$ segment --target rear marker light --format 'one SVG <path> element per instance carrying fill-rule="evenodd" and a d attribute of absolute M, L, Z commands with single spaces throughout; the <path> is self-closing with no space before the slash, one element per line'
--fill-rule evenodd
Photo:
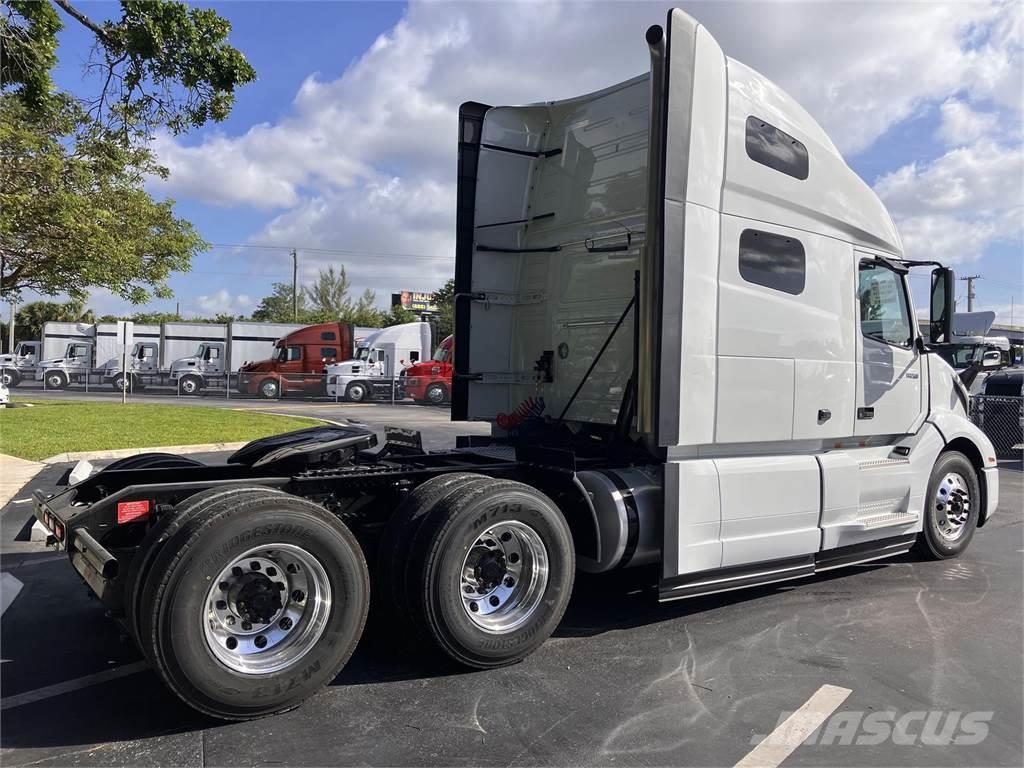
<path fill-rule="evenodd" d="M 147 518 L 150 510 L 150 504 L 149 500 L 121 502 L 117 503 L 117 524 L 123 524 L 134 521 Z"/>
<path fill-rule="evenodd" d="M 54 533 L 56 537 L 59 541 L 63 541 L 64 537 L 64 530 L 63 526 L 59 523 L 54 523 Z"/>

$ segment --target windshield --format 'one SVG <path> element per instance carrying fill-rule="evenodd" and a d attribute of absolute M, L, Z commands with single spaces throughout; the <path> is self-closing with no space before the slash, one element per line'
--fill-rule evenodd
<path fill-rule="evenodd" d="M 205 348 L 205 344 L 200 344 L 195 352 L 194 356 L 198 358 L 202 358 L 204 353 Z"/>
<path fill-rule="evenodd" d="M 357 350 L 356 359 L 361 360 L 366 360 L 370 358 L 371 348 L 367 347 L 361 347 Z"/>
<path fill-rule="evenodd" d="M 20 356 L 27 356 L 32 354 L 32 349 L 27 345 L 22 343 L 18 345 L 15 351 L 15 355 Z"/>
<path fill-rule="evenodd" d="M 450 348 L 445 346 L 441 346 L 436 349 L 433 356 L 433 361 L 444 362 L 448 362 L 450 353 Z"/>

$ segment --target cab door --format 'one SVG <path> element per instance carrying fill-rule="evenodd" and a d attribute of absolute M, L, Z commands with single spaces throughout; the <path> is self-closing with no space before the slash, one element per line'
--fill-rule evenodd
<path fill-rule="evenodd" d="M 865 253 L 858 253 L 858 320 L 860 327 L 857 367 L 857 398 L 854 430 L 856 436 L 909 434 L 917 429 L 924 415 L 924 389 L 922 385 L 922 364 L 916 342 L 917 331 L 913 316 L 905 274 L 897 265 Z"/>

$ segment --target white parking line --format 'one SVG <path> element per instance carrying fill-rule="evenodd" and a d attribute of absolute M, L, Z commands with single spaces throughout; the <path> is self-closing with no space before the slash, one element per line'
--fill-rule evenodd
<path fill-rule="evenodd" d="M 8 572 L 3 572 L 0 576 L 0 616 L 3 615 L 13 602 L 20 592 L 23 586 L 22 582 Z"/>
<path fill-rule="evenodd" d="M 0 701 L 0 711 L 30 704 L 140 672 L 148 668 L 146 662 L 141 661 L 107 670 L 7 697 Z"/>
<path fill-rule="evenodd" d="M 775 768 L 783 761 L 843 703 L 852 691 L 846 688 L 830 685 L 823 685 L 797 710 L 778 726 L 760 743 L 736 764 L 736 768 Z"/>

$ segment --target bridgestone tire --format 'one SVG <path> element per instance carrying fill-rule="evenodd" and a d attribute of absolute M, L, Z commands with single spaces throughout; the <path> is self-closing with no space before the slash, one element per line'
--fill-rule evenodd
<path fill-rule="evenodd" d="M 427 628 L 432 639 L 443 652 L 460 663 L 479 669 L 498 667 L 519 661 L 537 649 L 554 631 L 563 615 L 571 595 L 575 566 L 571 533 L 560 511 L 548 497 L 532 487 L 510 480 L 491 480 L 483 483 L 476 483 L 434 505 L 418 530 L 411 550 L 407 583 L 409 604 L 416 620 Z M 547 556 L 547 584 L 536 607 L 519 626 L 506 631 L 486 631 L 471 620 L 460 591 L 463 564 L 474 543 L 484 532 L 501 523 L 512 521 L 527 525 L 541 540 Z"/>
<path fill-rule="evenodd" d="M 167 541 L 179 531 L 181 527 L 200 515 L 216 512 L 219 505 L 241 503 L 244 498 L 261 498 L 269 494 L 287 495 L 283 491 L 264 487 L 232 487 L 228 488 L 211 488 L 197 493 L 178 504 L 173 511 L 162 516 L 158 522 L 150 528 L 134 555 L 126 571 L 123 591 L 125 619 L 127 626 L 140 649 L 145 653 L 138 619 L 140 612 L 139 602 L 146 578 L 153 563 Z M 129 469 L 182 468 L 186 463 L 200 464 L 194 460 L 169 454 L 152 453 L 126 458 L 110 465 L 105 469 Z"/>
<path fill-rule="evenodd" d="M 459 472 L 437 476 L 421 484 L 405 497 L 386 524 L 381 540 L 376 571 L 375 597 L 377 604 L 391 609 L 397 618 L 408 619 L 408 604 L 406 596 L 406 583 L 410 549 L 414 538 L 426 515 L 440 502 L 450 496 L 465 492 L 473 483 L 492 482 L 491 478 L 479 474 Z"/>
<path fill-rule="evenodd" d="M 956 451 L 951 451 L 940 454 L 932 470 L 923 506 L 923 529 L 915 543 L 914 549 L 920 555 L 930 559 L 946 559 L 956 557 L 966 549 L 974 535 L 981 510 L 981 500 L 980 487 L 975 468 L 966 456 Z M 945 476 L 950 473 L 959 474 L 966 482 L 970 507 L 963 531 L 955 541 L 948 540 L 940 532 L 935 501 L 939 491 L 939 486 Z"/>
<path fill-rule="evenodd" d="M 167 541 L 151 566 L 141 595 L 139 624 L 147 657 L 170 689 L 193 709 L 229 721 L 251 719 L 292 709 L 335 677 L 349 659 L 362 633 L 369 603 L 369 578 L 364 556 L 348 528 L 320 506 L 294 496 L 268 492 L 226 500 L 185 522 Z M 326 575 L 331 600 L 323 631 L 303 655 L 280 669 L 263 673 L 243 673 L 231 669 L 214 656 L 205 636 L 203 613 L 209 587 L 227 566 L 254 547 L 289 545 L 313 557 Z"/>

